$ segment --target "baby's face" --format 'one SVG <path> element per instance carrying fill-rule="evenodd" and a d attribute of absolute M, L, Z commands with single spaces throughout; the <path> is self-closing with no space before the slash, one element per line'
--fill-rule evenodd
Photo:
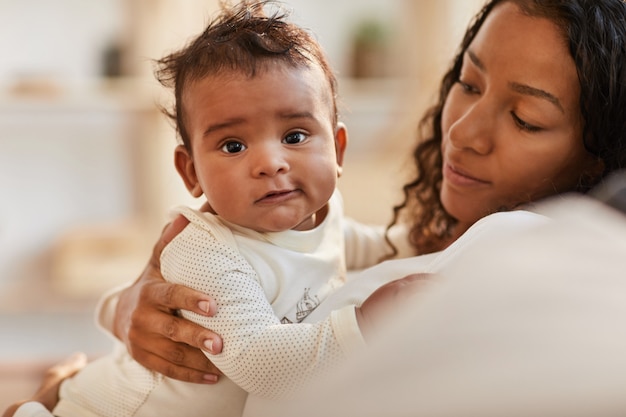
<path fill-rule="evenodd" d="M 324 207 L 335 189 L 345 146 L 345 130 L 333 126 L 332 99 L 328 82 L 318 66 L 293 68 L 283 64 L 271 63 L 251 78 L 242 73 L 213 75 L 187 85 L 183 99 L 186 126 L 191 140 L 192 155 L 177 157 L 177 167 L 192 194 L 198 196 L 204 194 L 213 211 L 229 222 L 263 232 L 273 232 L 291 229 L 308 230 L 316 225 L 316 213 Z"/>

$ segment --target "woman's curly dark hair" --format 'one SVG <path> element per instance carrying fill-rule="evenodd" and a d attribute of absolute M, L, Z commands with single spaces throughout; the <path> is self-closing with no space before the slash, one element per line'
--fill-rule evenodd
<path fill-rule="evenodd" d="M 162 58 L 156 62 L 155 76 L 162 85 L 174 91 L 174 103 L 171 109 L 161 109 L 174 122 L 177 132 L 186 148 L 191 152 L 190 140 L 185 124 L 183 101 L 183 93 L 188 84 L 211 75 L 226 74 L 246 74 L 252 78 L 270 62 L 280 62 L 293 67 L 319 65 L 328 81 L 333 103 L 333 124 L 337 124 L 337 83 L 336 78 L 320 45 L 306 29 L 287 21 L 288 13 L 278 2 L 266 1 L 242 1 L 233 6 L 223 2 L 220 14 L 208 25 L 206 29 L 185 47 Z"/>
<path fill-rule="evenodd" d="M 569 191 L 586 192 L 612 172 L 626 167 L 626 4 L 624 0 L 490 0 L 470 23 L 451 66 L 442 79 L 437 103 L 428 110 L 419 123 L 418 135 L 421 139 L 413 154 L 417 176 L 403 187 L 404 199 L 402 203 L 394 207 L 394 216 L 387 230 L 397 223 L 404 222 L 410 227 L 409 240 L 417 254 L 441 250 L 450 239 L 457 220 L 447 213 L 441 203 L 440 194 L 442 180 L 441 123 L 443 108 L 448 94 L 460 75 L 464 54 L 493 8 L 504 2 L 516 3 L 526 15 L 552 20 L 560 28 L 575 63 L 580 84 L 580 107 L 584 123 L 583 138 L 586 149 L 604 163 L 604 170 L 598 178 L 580 177 L 577 189 Z"/>

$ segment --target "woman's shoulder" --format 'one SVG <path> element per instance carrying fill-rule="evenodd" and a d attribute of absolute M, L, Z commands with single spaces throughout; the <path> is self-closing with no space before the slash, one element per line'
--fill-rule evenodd
<path fill-rule="evenodd" d="M 484 217 L 471 226 L 462 237 L 467 235 L 469 236 L 480 233 L 507 233 L 513 230 L 524 229 L 528 227 L 532 227 L 545 224 L 551 221 L 549 217 L 534 211 L 526 210 L 512 210 L 514 211 L 499 212 L 488 215 Z"/>
<path fill-rule="evenodd" d="M 513 210 L 515 211 L 500 212 L 491 214 L 484 217 L 475 223 L 462 235 L 448 247 L 439 253 L 439 254 L 429 267 L 429 271 L 438 271 L 445 265 L 450 263 L 458 256 L 464 253 L 478 243 L 488 240 L 496 239 L 501 236 L 513 235 L 517 232 L 524 231 L 547 224 L 551 221 L 548 216 L 531 211 L 525 210 Z"/>

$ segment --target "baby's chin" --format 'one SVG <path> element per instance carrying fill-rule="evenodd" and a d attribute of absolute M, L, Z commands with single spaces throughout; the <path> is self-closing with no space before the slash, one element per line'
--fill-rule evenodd
<path fill-rule="evenodd" d="M 277 233 L 291 230 L 304 231 L 313 229 L 316 225 L 314 216 L 309 216 L 304 219 L 300 217 L 292 219 L 282 217 L 278 219 L 259 219 L 252 225 L 242 225 L 258 232 L 263 233 Z"/>

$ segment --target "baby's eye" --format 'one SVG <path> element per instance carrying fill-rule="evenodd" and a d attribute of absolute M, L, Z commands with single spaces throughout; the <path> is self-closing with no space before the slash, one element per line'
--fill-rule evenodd
<path fill-rule="evenodd" d="M 231 154 L 233 154 L 241 152 L 246 149 L 246 147 L 243 143 L 235 141 L 229 141 L 223 145 L 221 149 L 226 153 Z"/>
<path fill-rule="evenodd" d="M 306 140 L 307 136 L 307 135 L 301 132 L 294 132 L 289 134 L 283 139 L 283 143 L 292 144 L 297 144 L 302 142 Z"/>

